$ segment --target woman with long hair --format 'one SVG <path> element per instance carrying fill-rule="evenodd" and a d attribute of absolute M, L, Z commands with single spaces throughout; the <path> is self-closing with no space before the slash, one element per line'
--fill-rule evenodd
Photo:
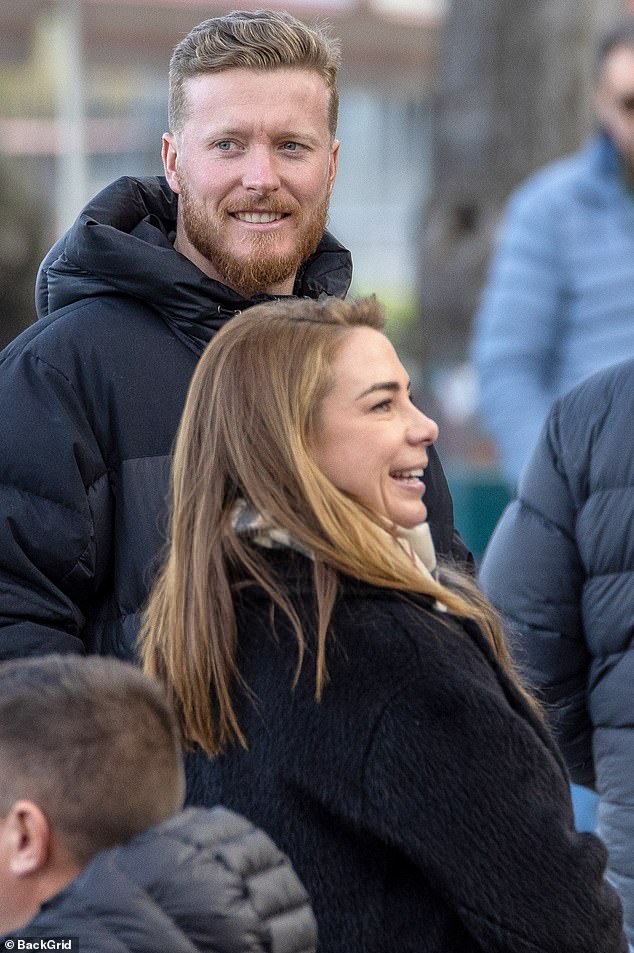
<path fill-rule="evenodd" d="M 471 579 L 437 566 L 423 499 L 427 449 L 437 437 L 437 426 L 412 403 L 406 372 L 384 333 L 381 309 L 372 299 L 358 302 L 292 300 L 261 304 L 229 322 L 207 347 L 192 381 L 175 449 L 170 545 L 147 608 L 141 643 L 144 669 L 162 681 L 178 710 L 187 757 L 188 801 L 193 804 L 225 803 L 263 827 L 290 856 L 309 891 L 317 915 L 322 953 L 620 953 L 625 950 L 619 899 L 604 879 L 605 851 L 597 838 L 574 831 L 565 768 L 534 701 L 514 673 L 499 620 Z"/>

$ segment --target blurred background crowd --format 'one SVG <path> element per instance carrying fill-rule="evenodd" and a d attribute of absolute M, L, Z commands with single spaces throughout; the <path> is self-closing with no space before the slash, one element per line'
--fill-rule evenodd
<path fill-rule="evenodd" d="M 513 487 L 502 474 L 500 456 L 478 417 L 478 383 L 470 360 L 472 327 L 504 206 L 512 190 L 537 168 L 577 149 L 592 132 L 596 121 L 592 100 L 596 43 L 605 28 L 633 7 L 624 0 L 486 0 L 267 0 L 267 6 L 285 8 L 306 20 L 328 20 L 343 46 L 340 168 L 331 208 L 330 229 L 352 252 L 355 265 L 353 293 L 376 292 L 388 309 L 391 336 L 406 359 L 419 400 L 440 425 L 439 447 L 455 498 L 457 527 L 478 558 Z M 4 305 L 0 318 L 0 346 L 34 320 L 33 286 L 38 263 L 53 240 L 69 226 L 86 200 L 119 175 L 161 174 L 160 135 L 167 127 L 167 62 L 173 45 L 201 18 L 260 4 L 191 0 L 3 0 L 0 10 L 0 284 Z"/>

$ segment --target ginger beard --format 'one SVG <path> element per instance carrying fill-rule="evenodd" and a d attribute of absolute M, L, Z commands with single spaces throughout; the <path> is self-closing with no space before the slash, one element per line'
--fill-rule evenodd
<path fill-rule="evenodd" d="M 256 204 L 243 203 L 234 208 L 220 206 L 216 215 L 210 215 L 189 189 L 185 180 L 180 176 L 179 209 L 183 228 L 191 245 L 212 264 L 227 285 L 247 298 L 259 293 L 266 293 L 270 288 L 295 276 L 300 267 L 316 249 L 325 230 L 330 196 L 325 194 L 321 203 L 304 212 L 298 202 L 291 208 L 288 201 L 284 205 L 271 199 L 264 202 L 260 199 Z M 276 253 L 277 232 L 245 234 L 238 244 L 228 239 L 223 223 L 233 211 L 256 211 L 292 213 L 297 223 L 297 241 L 294 250 L 286 254 Z"/>

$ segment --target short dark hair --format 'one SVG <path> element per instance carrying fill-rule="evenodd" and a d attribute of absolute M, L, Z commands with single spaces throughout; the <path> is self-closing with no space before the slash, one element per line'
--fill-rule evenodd
<path fill-rule="evenodd" d="M 622 46 L 634 48 L 634 16 L 627 16 L 614 23 L 602 36 L 597 47 L 596 60 L 595 64 L 597 76 L 598 76 L 608 56 L 617 48 Z"/>
<path fill-rule="evenodd" d="M 84 865 L 99 851 L 120 844 L 180 810 L 184 797 L 184 776 L 178 729 L 172 711 L 160 686 L 132 665 L 113 659 L 53 655 L 0 663 L 0 816 L 5 816 L 17 799 L 29 799 L 39 806 L 76 861 Z"/>
<path fill-rule="evenodd" d="M 266 71 L 285 68 L 314 70 L 323 79 L 329 92 L 328 123 L 333 138 L 336 130 L 339 100 L 337 85 L 337 74 L 341 59 L 339 42 L 330 36 L 324 28 L 310 27 L 286 11 L 259 10 L 255 11 L 234 11 L 226 15 L 208 19 L 199 24 L 175 47 L 170 61 L 168 119 L 171 133 L 179 133 L 186 118 L 187 104 L 184 82 L 192 77 L 239 68 Z"/>

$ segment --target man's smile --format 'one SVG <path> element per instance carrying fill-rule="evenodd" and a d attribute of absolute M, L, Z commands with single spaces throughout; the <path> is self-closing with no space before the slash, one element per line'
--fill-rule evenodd
<path fill-rule="evenodd" d="M 242 222 L 250 224 L 268 224 L 279 221 L 288 216 L 289 213 L 274 212 L 236 211 L 229 214 Z"/>

